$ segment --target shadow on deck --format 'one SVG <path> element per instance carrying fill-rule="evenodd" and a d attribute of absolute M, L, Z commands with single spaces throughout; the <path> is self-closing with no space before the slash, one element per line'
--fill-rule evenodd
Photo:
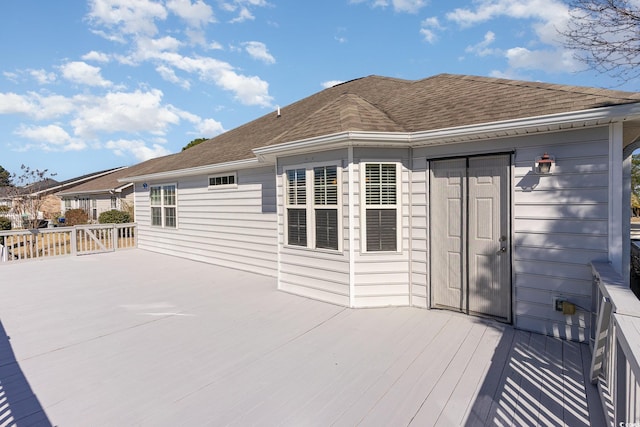
<path fill-rule="evenodd" d="M 18 362 L 16 361 L 10 339 L 0 321 L 0 426 L 30 426 L 35 425 L 43 427 L 48 427 L 52 426 L 39 401 L 30 386 Z"/>
<path fill-rule="evenodd" d="M 591 355 L 587 345 L 508 328 L 504 332 L 497 347 L 488 372 L 469 413 L 465 426 L 512 425 L 528 426 L 533 425 L 599 426 L 606 425 L 596 386 L 586 381 Z"/>

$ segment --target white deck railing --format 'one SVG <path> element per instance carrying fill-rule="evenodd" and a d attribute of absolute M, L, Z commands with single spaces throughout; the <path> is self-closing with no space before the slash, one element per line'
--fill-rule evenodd
<path fill-rule="evenodd" d="M 592 352 L 591 381 L 597 385 L 601 396 L 604 410 L 610 425 L 639 425 L 640 416 L 640 302 L 633 292 L 628 288 L 620 275 L 607 262 L 592 262 L 593 279 L 591 345 Z"/>
<path fill-rule="evenodd" d="M 133 223 L 127 224 L 115 224 L 81 225 L 77 226 L 27 230 L 18 230 L 0 231 L 0 263 L 70 255 L 82 255 L 94 253 L 109 252 L 120 249 L 137 247 L 137 226 Z"/>

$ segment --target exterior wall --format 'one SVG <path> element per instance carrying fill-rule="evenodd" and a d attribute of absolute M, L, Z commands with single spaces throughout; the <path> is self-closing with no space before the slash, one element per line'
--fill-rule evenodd
<path fill-rule="evenodd" d="M 415 157 L 412 159 L 413 167 L 410 180 L 411 192 L 410 217 L 412 230 L 411 235 L 410 250 L 411 275 L 410 279 L 411 289 L 411 305 L 422 308 L 426 308 L 430 306 L 429 291 L 429 220 L 429 164 L 425 157 Z"/>
<path fill-rule="evenodd" d="M 275 186 L 274 169 L 270 167 L 237 171 L 237 186 L 230 188 L 208 188 L 208 176 L 189 177 L 171 181 L 147 182 L 148 188 L 138 182 L 135 191 L 135 214 L 139 231 L 138 243 L 140 248 L 144 249 L 271 276 L 276 276 L 276 256 L 277 242 Z M 149 195 L 149 185 L 177 183 L 177 225 L 176 229 L 151 226 Z"/>
<path fill-rule="evenodd" d="M 403 149 L 381 149 L 359 148 L 354 150 L 355 184 L 355 221 L 354 226 L 355 253 L 354 272 L 354 299 L 353 306 L 358 307 L 376 307 L 392 305 L 410 305 L 410 299 L 410 250 L 411 222 L 410 213 L 411 207 L 410 187 L 409 150 Z M 401 162 L 401 182 L 399 190 L 400 208 L 398 213 L 401 217 L 401 238 L 398 243 L 398 253 L 380 252 L 366 252 L 364 243 L 362 239 L 362 229 L 364 221 L 362 186 L 360 170 L 363 163 L 368 161 L 375 162 Z"/>
<path fill-rule="evenodd" d="M 349 173 L 346 149 L 321 153 L 315 153 L 304 156 L 293 156 L 278 160 L 277 194 L 278 202 L 278 257 L 279 263 L 278 288 L 283 291 L 340 305 L 349 306 L 350 302 L 349 213 L 348 179 Z M 341 181 L 342 198 L 341 223 L 343 237 L 340 251 L 313 249 L 286 245 L 285 213 L 285 179 L 283 175 L 284 170 L 293 167 L 303 167 L 307 165 L 322 164 L 337 161 L 342 168 Z"/>
<path fill-rule="evenodd" d="M 279 233 L 279 289 L 300 295 L 346 306 L 359 307 L 373 307 L 410 304 L 409 276 L 410 212 L 409 178 L 410 174 L 408 150 L 368 149 L 354 149 L 353 164 L 348 163 L 349 154 L 345 149 L 302 156 L 294 156 L 278 159 L 278 169 Z M 340 251 L 317 250 L 286 245 L 285 212 L 284 204 L 285 190 L 284 170 L 288 168 L 308 166 L 338 161 L 342 166 L 342 247 Z M 398 252 L 366 252 L 362 241 L 361 212 L 360 165 L 364 161 L 401 163 L 401 184 L 399 188 L 400 208 L 398 213 L 401 217 L 402 229 Z M 352 168 L 354 198 L 352 202 L 354 222 L 350 228 L 349 168 Z M 353 229 L 353 248 L 351 248 L 350 233 Z"/>
<path fill-rule="evenodd" d="M 590 319 L 588 311 L 591 306 L 591 275 L 589 263 L 594 260 L 606 260 L 608 248 L 608 127 L 596 128 L 482 142 L 432 147 L 414 150 L 414 165 L 412 185 L 415 189 L 413 210 L 419 214 L 413 218 L 414 224 L 424 225 L 428 219 L 422 214 L 422 207 L 429 199 L 421 199 L 422 188 L 429 185 L 423 181 L 422 174 L 428 174 L 426 159 L 497 152 L 513 151 L 512 261 L 513 317 L 516 328 L 582 341 L 587 339 Z M 422 230 L 414 226 L 412 269 L 413 304 L 417 306 L 428 306 L 429 279 L 420 274 L 422 269 L 428 270 L 428 245 L 423 260 L 419 245 L 423 242 Z M 556 164 L 551 175 L 541 176 L 533 172 L 535 158 L 546 152 L 556 157 Z M 577 314 L 569 316 L 553 310 L 552 301 L 557 295 L 578 305 Z"/>

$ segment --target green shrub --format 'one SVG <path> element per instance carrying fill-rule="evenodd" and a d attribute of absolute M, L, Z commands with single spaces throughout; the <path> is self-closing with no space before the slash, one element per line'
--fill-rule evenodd
<path fill-rule="evenodd" d="M 11 219 L 8 218 L 3 216 L 0 216 L 0 230 L 11 230 L 12 228 L 12 224 Z"/>
<path fill-rule="evenodd" d="M 8 206 L 4 205 L 0 205 L 0 214 L 4 214 L 9 212 L 11 208 Z"/>
<path fill-rule="evenodd" d="M 65 225 L 70 226 L 80 225 L 87 224 L 89 220 L 88 214 L 82 209 L 71 209 L 66 211 L 65 216 Z"/>
<path fill-rule="evenodd" d="M 99 215 L 98 222 L 101 224 L 110 224 L 115 223 L 119 224 L 126 223 L 131 223 L 131 217 L 129 213 L 122 211 L 113 209 L 108 211 L 103 212 Z"/>

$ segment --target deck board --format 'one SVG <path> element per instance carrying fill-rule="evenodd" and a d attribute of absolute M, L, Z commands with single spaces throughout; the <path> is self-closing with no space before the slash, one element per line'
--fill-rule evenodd
<path fill-rule="evenodd" d="M 508 325 L 446 311 L 401 307 L 353 310 L 276 291 L 275 279 L 139 250 L 1 265 L 0 305 L 0 357 L 0 391 L 6 394 L 6 404 L 0 407 L 0 420 L 14 418 L 21 425 L 101 426 L 108 425 L 172 426 L 177 425 L 220 425 L 343 426 L 364 425 L 467 426 L 525 424 L 598 425 L 603 418 L 592 404 L 599 401 L 593 386 L 584 378 L 589 350 L 583 345 L 512 329 Z"/>

